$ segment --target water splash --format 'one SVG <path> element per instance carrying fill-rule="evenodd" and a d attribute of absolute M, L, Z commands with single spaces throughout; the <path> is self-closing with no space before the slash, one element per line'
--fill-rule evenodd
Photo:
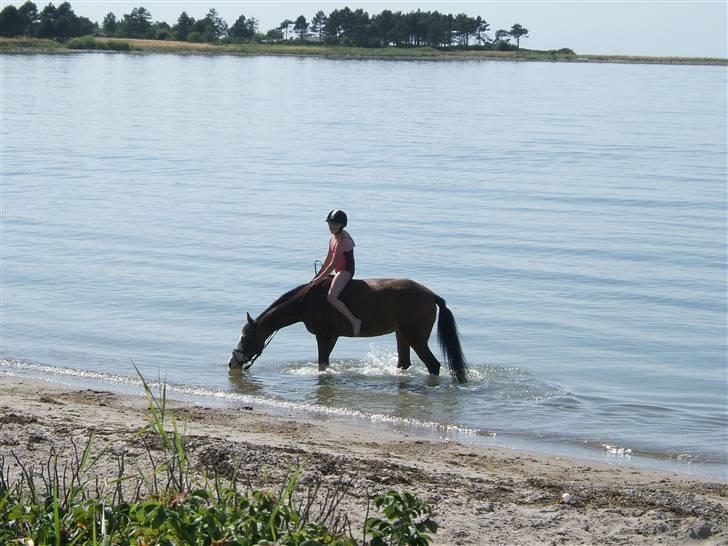
<path fill-rule="evenodd" d="M 379 347 L 372 342 L 369 346 L 369 351 L 364 359 L 333 359 L 328 369 L 322 372 L 318 371 L 317 363 L 309 361 L 294 361 L 284 363 L 281 373 L 294 376 L 309 377 L 319 376 L 323 374 L 337 376 L 347 375 L 353 378 L 359 377 L 366 378 L 406 377 L 424 377 L 429 375 L 423 364 L 416 362 L 407 370 L 403 370 L 397 367 L 397 352 L 390 349 Z"/>

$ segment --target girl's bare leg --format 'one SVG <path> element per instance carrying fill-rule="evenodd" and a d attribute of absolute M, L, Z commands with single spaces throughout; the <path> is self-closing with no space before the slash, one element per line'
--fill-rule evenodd
<path fill-rule="evenodd" d="M 333 278 L 327 297 L 327 301 L 339 311 L 351 322 L 354 336 L 359 336 L 362 321 L 353 315 L 347 307 L 338 297 L 346 285 L 351 279 L 351 274 L 347 271 L 339 271 Z"/>

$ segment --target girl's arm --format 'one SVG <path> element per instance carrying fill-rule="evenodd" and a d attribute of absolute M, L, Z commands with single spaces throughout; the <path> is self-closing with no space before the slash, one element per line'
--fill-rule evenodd
<path fill-rule="evenodd" d="M 331 252 L 331 250 L 329 247 L 326 257 L 318 274 L 313 278 L 311 282 L 315 284 L 320 282 L 327 277 L 334 267 L 335 262 L 334 258 L 335 254 Z M 338 245 L 336 245 L 337 251 L 338 249 Z"/>

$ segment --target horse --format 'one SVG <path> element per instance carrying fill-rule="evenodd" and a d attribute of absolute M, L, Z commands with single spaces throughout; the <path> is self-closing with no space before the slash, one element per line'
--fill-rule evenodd
<path fill-rule="evenodd" d="M 461 347 L 453 314 L 447 307 L 445 300 L 421 284 L 408 279 L 353 279 L 347 285 L 339 297 L 362 322 L 360 337 L 376 337 L 394 332 L 396 336 L 399 368 L 405 370 L 411 366 L 410 349 L 414 350 L 433 376 L 439 375 L 441 365 L 427 345 L 439 307 L 438 339 L 451 375 L 459 383 L 467 382 L 467 365 Z M 329 365 L 329 357 L 339 337 L 354 337 L 351 323 L 327 301 L 327 295 L 333 275 L 315 287 L 310 282 L 284 293 L 254 320 L 248 313 L 239 341 L 228 363 L 229 368 L 249 369 L 278 330 L 302 321 L 307 330 L 316 337 L 318 352 L 318 370 L 325 371 Z"/>

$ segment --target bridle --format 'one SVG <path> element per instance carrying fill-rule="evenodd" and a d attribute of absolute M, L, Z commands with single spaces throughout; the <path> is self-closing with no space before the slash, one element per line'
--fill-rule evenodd
<path fill-rule="evenodd" d="M 270 335 L 264 343 L 260 351 L 251 357 L 248 357 L 243 351 L 236 348 L 232 350 L 232 354 L 233 358 L 238 366 L 247 371 L 262 354 L 265 349 L 272 340 L 278 330 L 276 330 Z M 242 355 L 242 358 L 241 358 L 237 355 Z"/>
<path fill-rule="evenodd" d="M 238 367 L 239 366 L 244 370 L 248 370 L 261 355 L 262 353 L 278 332 L 278 330 L 274 330 L 268 337 L 260 350 L 252 356 L 246 355 L 244 351 L 236 348 L 232 350 L 232 357 Z M 299 304 L 305 297 L 312 286 L 309 282 L 308 286 L 305 290 L 299 301 Z M 314 263 L 314 268 L 315 274 L 318 274 L 317 263 L 323 265 L 318 259 Z M 252 322 L 252 319 L 248 319 Z"/>

